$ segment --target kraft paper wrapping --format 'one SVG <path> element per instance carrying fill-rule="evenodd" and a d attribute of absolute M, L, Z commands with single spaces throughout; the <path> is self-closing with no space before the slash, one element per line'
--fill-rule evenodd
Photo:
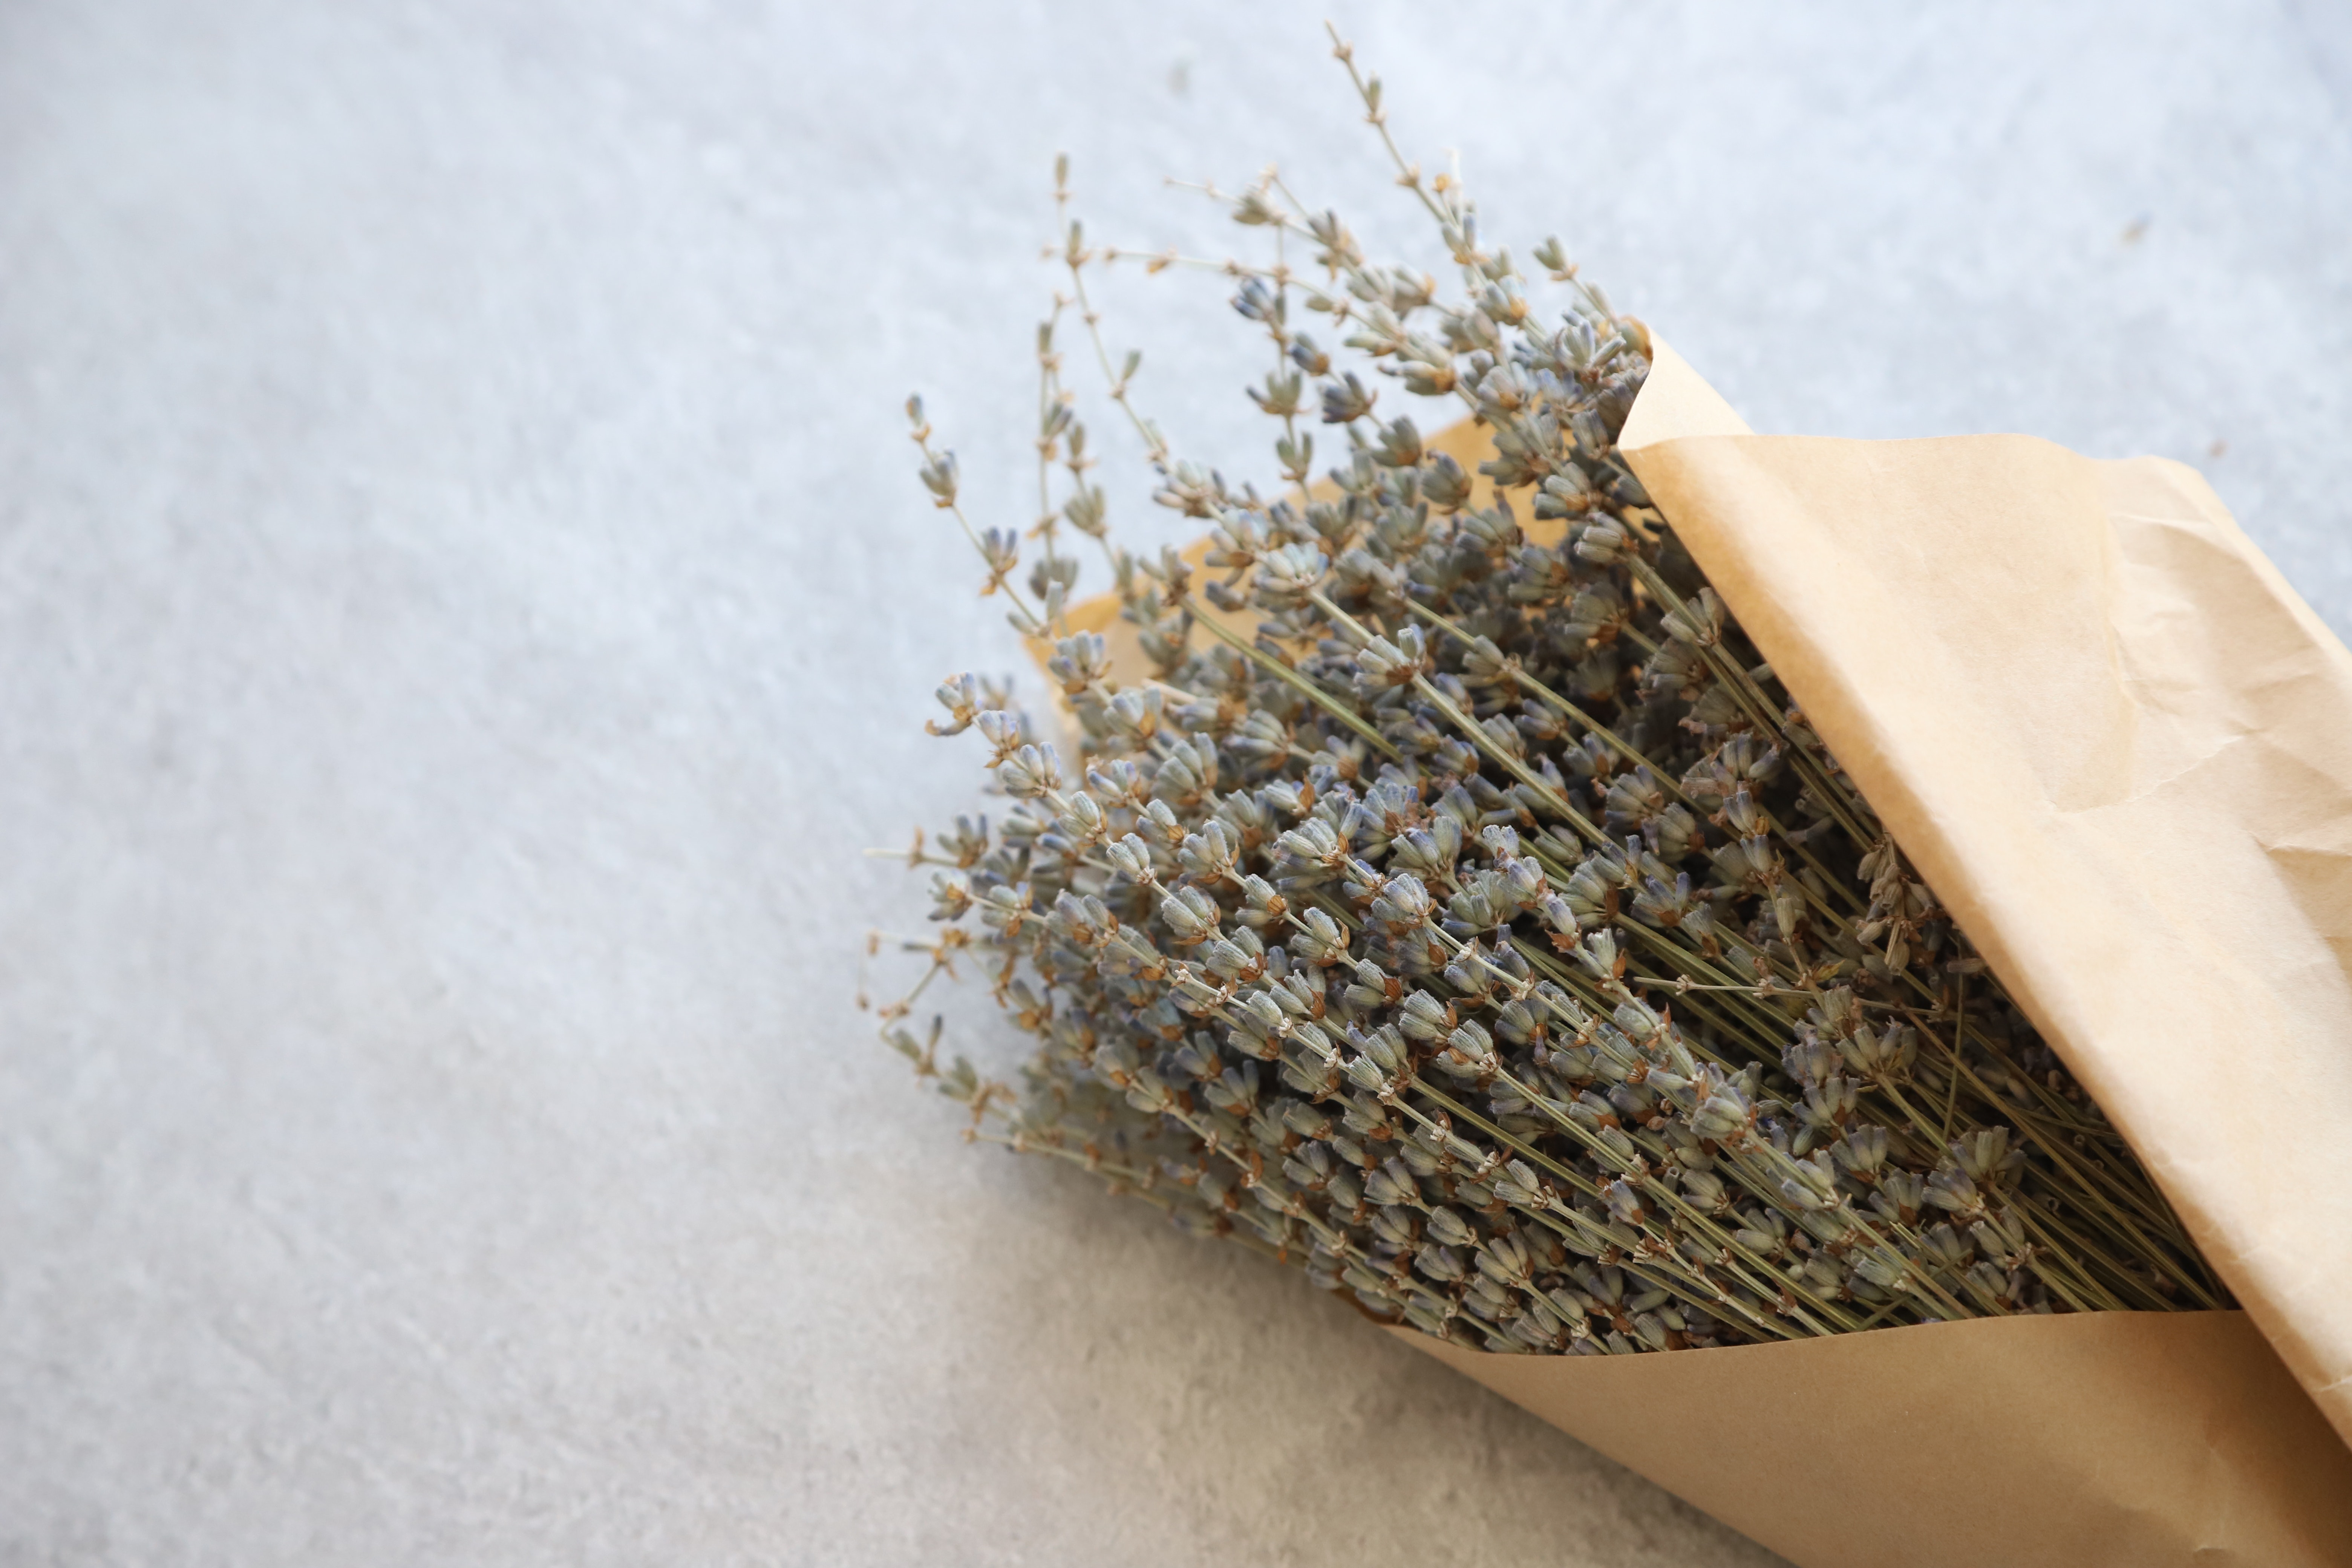
<path fill-rule="evenodd" d="M 1629 461 L 1726 602 L 1885 822 L 2017 1001 L 2137 1150 L 2209 1258 L 2339 1433 L 2352 1440 L 2352 656 L 2287 585 L 2192 469 L 2157 458 L 2100 463 L 2024 436 L 1876 442 L 1754 437 L 1680 357 L 1663 346 L 1621 441 Z"/>
<path fill-rule="evenodd" d="M 1623 1357 L 1498 1356 L 1388 1330 L 1807 1568 L 2351 1563 L 2352 1374 L 2352 658 L 2257 551 L 2192 469 L 2158 459 L 2095 462 L 2034 438 L 2002 436 L 1884 443 L 1758 436 L 1664 342 L 1622 437 L 1624 456 L 1727 604 L 2006 987 L 2132 1143 L 2246 1311 L 2051 1315 L 1876 1330 L 1820 1340 Z M 1076 607 L 1072 624 L 1108 634 L 1123 673 L 1145 667 L 1108 597 Z M 1472 464 L 1486 442 L 1465 424 L 1430 443 Z"/>
<path fill-rule="evenodd" d="M 2352 1560 L 2352 1458 L 2241 1311 L 1991 1318 L 1868 1331 L 1811 1341 L 1626 1356 L 1512 1356 L 1464 1350 L 1402 1328 L 1390 1331 L 1805 1568 L 2341 1568 Z"/>

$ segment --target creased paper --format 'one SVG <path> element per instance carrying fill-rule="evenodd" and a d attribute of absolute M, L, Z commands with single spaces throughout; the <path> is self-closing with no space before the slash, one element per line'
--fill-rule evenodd
<path fill-rule="evenodd" d="M 2339 1433 L 2352 1439 L 2352 658 L 2243 534 L 2194 471 L 2160 459 L 2096 462 L 2024 436 L 1870 442 L 1746 436 L 1685 363 L 1664 348 L 1622 442 L 1630 462 L 1710 579 L 1895 837 L 2022 1007 L 2134 1146 L 2213 1265 Z"/>
<path fill-rule="evenodd" d="M 1812 1340 L 1673 1353 L 1595 1357 L 1495 1355 L 1462 1349 L 1402 1328 L 1390 1331 L 1806 1568 L 2339 1568 L 2352 1561 L 2352 1459 L 2242 1311 L 2171 1313 L 2107 1312 L 1979 1320 L 1874 1330 Z"/>

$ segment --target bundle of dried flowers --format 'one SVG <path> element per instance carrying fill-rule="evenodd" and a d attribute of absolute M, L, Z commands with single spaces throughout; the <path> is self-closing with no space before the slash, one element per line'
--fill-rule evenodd
<path fill-rule="evenodd" d="M 963 674 L 940 688 L 947 735 L 977 731 L 1010 810 L 916 844 L 945 931 L 885 1037 L 971 1111 L 973 1138 L 1082 1165 L 1201 1235 L 1224 1237 L 1290 1264 L 1378 1316 L 1485 1350 L 1589 1354 L 1727 1344 L 1993 1314 L 2228 1306 L 2228 1297 L 2127 1147 L 2007 997 L 1731 618 L 1613 446 L 1649 366 L 1649 339 L 1547 240 L 1533 255 L 1570 307 L 1549 317 L 1507 251 L 1486 247 L 1458 180 L 1424 180 L 1389 140 L 1380 87 L 1337 45 L 1371 122 L 1460 269 L 1456 298 L 1411 268 L 1371 264 L 1337 216 L 1310 212 L 1274 176 L 1231 203 L 1235 220 L 1314 250 L 1314 268 L 1219 263 L 1276 361 L 1253 401 L 1280 425 L 1274 496 L 1179 458 L 1129 399 L 1137 359 L 1114 368 L 1087 293 L 1087 270 L 1110 262 L 1064 214 L 1068 292 L 1041 331 L 1039 557 L 1024 575 L 1017 531 L 966 529 L 1022 631 L 1053 647 L 1048 667 L 1082 735 L 1083 762 L 1069 766 L 996 686 Z M 1072 310 L 1152 458 L 1160 503 L 1203 521 L 1212 543 L 1201 565 L 1114 552 L 1054 339 Z M 984 964 L 998 1001 L 1040 1044 L 1015 1089 L 936 1058 L 899 1020 L 960 952 Z M 1100 542 L 1152 675 L 1118 680 L 1104 636 L 1069 625 L 1077 567 L 1062 528 Z M 1381 375 L 1486 427 L 1494 498 L 1404 418 L 1377 416 Z M 910 402 L 925 485 L 961 521 L 956 467 Z M 1326 488 L 1313 488 L 1315 414 L 1346 442 Z M 1328 318 L 1336 350 L 1293 323 L 1299 309 Z"/>

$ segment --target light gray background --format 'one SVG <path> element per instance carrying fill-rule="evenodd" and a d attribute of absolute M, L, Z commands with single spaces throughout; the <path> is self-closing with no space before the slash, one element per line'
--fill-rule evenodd
<path fill-rule="evenodd" d="M 1322 50 L 1314 9 L 1224 5 L 974 6 L 12 0 L 0 17 L 0 1563 L 839 1563 L 1764 1564 L 1767 1554 L 1244 1257 L 1188 1243 L 1071 1176 L 958 1144 L 952 1109 L 917 1092 L 850 1002 L 866 925 L 920 926 L 918 887 L 857 853 L 971 803 L 973 750 L 919 734 L 940 675 L 1020 660 L 960 543 L 915 490 L 897 404 L 919 384 L 989 517 L 1026 521 L 1027 334 L 1045 297 L 1049 156 L 1069 147 L 1096 234 L 1222 254 L 1241 237 L 1162 174 L 1243 183 L 1269 158 L 1384 246 L 1431 257 Z M 2324 615 L 2350 626 L 2352 46 L 2339 6 L 2136 0 L 2105 6 L 1341 5 L 1342 20 L 1392 87 L 1398 132 L 1435 167 L 1455 147 L 1494 231 L 1525 247 L 1553 230 L 1765 429 L 1881 437 L 2021 428 L 2105 456 L 2152 450 L 2196 461 Z M 1261 433 L 1235 391 L 1259 357 L 1209 278 L 1126 279 L 1107 291 L 1115 339 L 1150 351 L 1140 390 L 1182 446 L 1241 471 Z M 1168 532 L 1112 466 L 1129 537 Z"/>

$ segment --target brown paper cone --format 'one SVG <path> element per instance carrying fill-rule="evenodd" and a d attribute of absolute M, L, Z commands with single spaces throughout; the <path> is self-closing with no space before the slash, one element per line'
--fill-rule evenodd
<path fill-rule="evenodd" d="M 2034 1022 L 2131 1142 L 2248 1311 L 2041 1316 L 1885 1329 L 1806 1342 L 1625 1357 L 1498 1356 L 1391 1331 L 1808 1568 L 2351 1563 L 2352 1364 L 2352 659 L 2241 532 L 2193 471 L 2153 459 L 2101 464 L 2022 437 L 1879 443 L 1759 437 L 1664 343 L 1622 439 L 1634 472 L 1873 805 Z M 1104 631 L 1124 678 L 1145 666 L 1108 596 L 1074 608 L 1073 628 Z M 1486 454 L 1483 432 L 1465 423 L 1431 441 L 1470 466 Z"/>

